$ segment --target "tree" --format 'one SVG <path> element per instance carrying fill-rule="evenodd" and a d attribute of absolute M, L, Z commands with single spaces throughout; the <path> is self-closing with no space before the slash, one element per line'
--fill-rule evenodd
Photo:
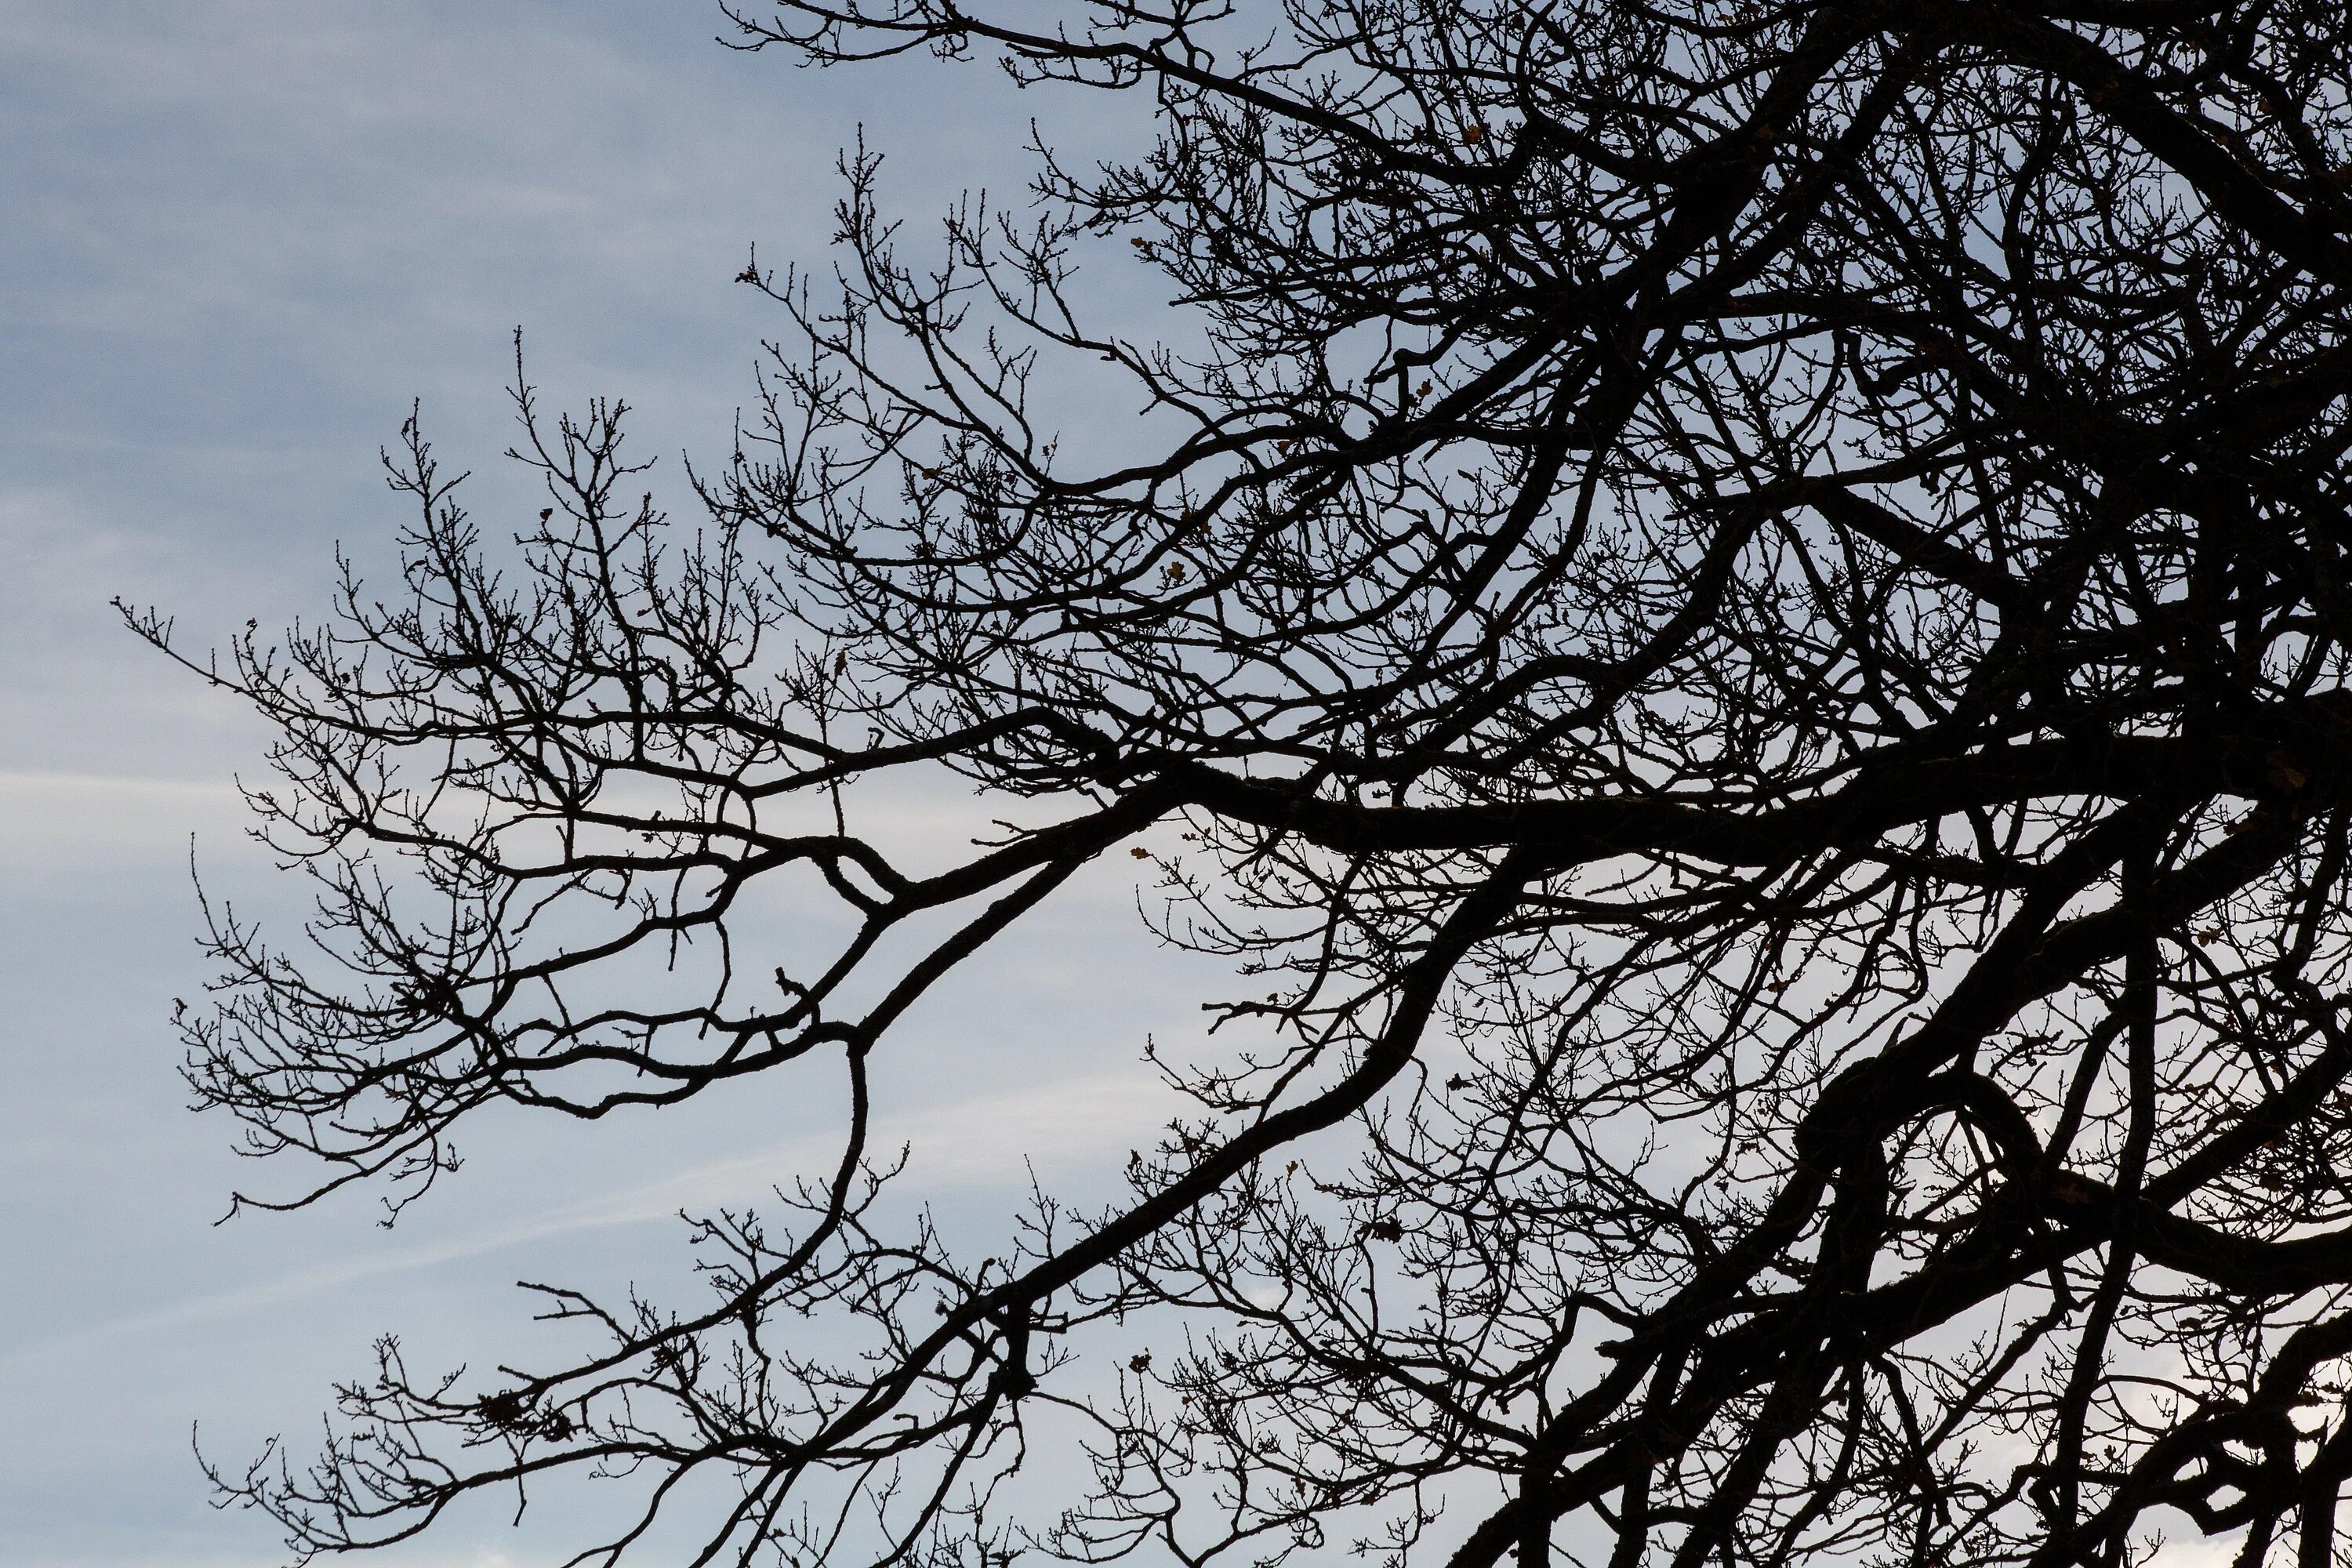
<path fill-rule="evenodd" d="M 2352 26 L 2319 0 L 1293 1 L 1282 10 L 1100 0 L 1065 26 L 972 0 L 791 0 L 729 10 L 736 43 L 830 65 L 921 49 L 1148 107 L 1149 155 L 1096 168 L 1039 148 L 1029 210 L 952 214 L 938 257 L 903 260 L 863 150 L 845 160 L 838 290 L 748 267 L 798 331 L 690 531 L 632 498 L 618 404 L 551 419 L 517 373 L 522 445 L 550 497 L 505 575 L 412 421 L 392 473 L 416 510 L 396 600 L 349 582 L 333 624 L 205 666 L 277 726 L 264 826 L 319 884 L 318 959 L 216 921 L 219 1006 L 185 1016 L 189 1081 L 256 1141 L 406 1203 L 445 1171 L 451 1129 L 497 1101 L 590 1120 L 782 1070 L 846 1075 L 854 1101 L 837 1171 L 803 1187 L 789 1230 L 728 1215 L 698 1224 L 715 1294 L 683 1311 L 548 1293 L 603 1348 L 489 1382 L 412 1373 L 390 1341 L 314 1460 L 215 1473 L 310 1554 L 406 1538 L 464 1496 L 593 1469 L 623 1476 L 642 1522 L 576 1560 L 614 1562 L 696 1476 L 732 1479 L 698 1561 L 1003 1563 L 1017 1552 L 1501 1563 L 2125 1563 L 2167 1531 L 2236 1536 L 2239 1563 L 2333 1562 L 2352 1329 L 2352 925 L 2345 898 L 2352 787 Z M 1219 1051 L 1164 1065 L 1199 1105 L 1099 1211 L 1046 1204 L 984 1264 L 886 1217 L 864 1074 L 908 1011 L 1097 858 L 1177 821 L 1195 842 L 1152 863 L 1171 941 L 1231 961 Z M 929 869 L 850 827 L 874 780 L 944 770 L 978 787 L 971 858 Z M 1070 279 L 1106 250 L 1163 274 L 1190 337 L 1156 347 L 1087 324 Z M 789 971 L 729 933 L 747 888 L 819 889 L 845 917 L 838 951 Z M 1060 447 L 1031 389 L 1128 385 L 1141 455 L 1092 459 Z M 1045 1512 L 1002 1506 L 1032 1430 L 1086 1447 Z M 803 1313 L 863 1337 L 834 1361 L 805 1350 Z"/>

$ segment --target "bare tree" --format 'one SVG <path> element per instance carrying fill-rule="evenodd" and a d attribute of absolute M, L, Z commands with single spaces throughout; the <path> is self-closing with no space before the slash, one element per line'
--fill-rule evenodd
<path fill-rule="evenodd" d="M 415 507 L 403 594 L 350 584 L 332 623 L 205 665 L 276 725 L 278 780 L 252 804 L 320 888 L 315 950 L 215 922 L 219 1007 L 185 1016 L 190 1082 L 254 1140 L 406 1203 L 446 1169 L 451 1129 L 499 1100 L 590 1120 L 784 1069 L 848 1079 L 839 1169 L 801 1188 L 789 1229 L 731 1215 L 698 1223 L 714 1294 L 683 1310 L 547 1293 L 602 1349 L 486 1382 L 413 1373 L 389 1341 L 313 1459 L 215 1473 L 311 1554 L 407 1538 L 467 1495 L 596 1471 L 639 1521 L 574 1561 L 616 1562 L 707 1475 L 731 1482 L 693 1562 L 1001 1563 L 1015 1553 L 1542 1564 L 2137 1563 L 2164 1532 L 2232 1537 L 2239 1563 L 2334 1562 L 2352 1337 L 2352 917 L 2346 909 L 2352 605 L 2352 30 L 2337 0 L 1456 0 L 1095 3 L 1060 24 L 982 0 L 795 0 L 729 11 L 735 42 L 830 65 L 921 49 L 1137 105 L 1157 141 L 1115 167 L 1036 152 L 1033 203 L 960 211 L 919 263 L 878 214 L 872 156 L 846 160 L 839 289 L 746 268 L 798 330 L 689 531 L 635 498 L 616 404 L 555 419 L 517 377 L 523 444 L 550 499 L 504 574 L 412 424 L 392 468 Z M 978 1266 L 882 1204 L 865 1074 L 908 1010 L 1100 857 L 1173 822 L 1194 842 L 1152 860 L 1171 940 L 1231 961 L 1216 1047 L 1164 1066 L 1199 1106 L 1097 1208 L 1044 1203 Z M 971 858 L 929 868 L 849 828 L 875 780 L 947 770 L 978 787 Z M 1153 346 L 1086 323 L 1070 279 L 1102 256 L 1165 276 L 1184 338 Z M 754 882 L 834 900 L 845 939 L 787 968 L 730 924 Z M 1095 460 L 1058 444 L 1044 392 L 1121 384 L 1138 452 Z M 1033 1435 L 1067 1444 L 1044 1512 L 1004 1491 Z"/>

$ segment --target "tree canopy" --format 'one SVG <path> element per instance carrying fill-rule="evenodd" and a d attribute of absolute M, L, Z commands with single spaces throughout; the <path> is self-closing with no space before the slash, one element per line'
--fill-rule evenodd
<path fill-rule="evenodd" d="M 389 461 L 414 510 L 398 594 L 351 578 L 331 620 L 204 662 L 276 727 L 263 829 L 317 884 L 310 943 L 215 921 L 218 1004 L 184 1016 L 189 1082 L 270 1152 L 408 1203 L 445 1172 L 453 1128 L 501 1101 L 589 1121 L 784 1071 L 850 1085 L 840 1160 L 777 1214 L 698 1221 L 710 1293 L 679 1307 L 547 1294 L 600 1348 L 488 1378 L 412 1369 L 389 1340 L 312 1456 L 215 1471 L 309 1555 L 408 1538 L 461 1499 L 595 1471 L 642 1511 L 574 1561 L 615 1563 L 689 1499 L 702 1561 L 998 1566 L 1013 1556 L 1633 1567 L 2138 1563 L 2161 1537 L 2221 1536 L 2241 1564 L 2334 1562 L 2352 1328 L 2352 918 L 2345 904 L 2351 803 L 2352 26 L 2335 0 L 1319 0 L 1032 7 L 981 0 L 743 0 L 727 11 L 732 44 L 833 66 L 923 49 L 1130 114 L 1149 149 L 1121 163 L 1038 146 L 1025 203 L 961 207 L 920 255 L 883 213 L 874 154 L 847 155 L 834 279 L 745 268 L 791 328 L 689 527 L 638 498 L 616 403 L 549 415 L 518 373 L 518 406 L 547 510 L 485 534 L 413 422 Z M 1170 940 L 1226 963 L 1210 1046 L 1162 1066 L 1196 1108 L 1109 1193 L 1045 1201 L 980 1262 L 888 1208 L 866 1074 L 913 1011 L 1098 858 L 1177 823 L 1191 842 L 1144 861 Z M 974 849 L 949 865 L 856 830 L 860 792 L 943 773 L 963 780 Z M 1156 277 L 1177 325 L 1146 341 L 1081 307 L 1080 264 Z M 835 906 L 835 950 L 766 952 L 741 912 L 755 884 Z M 1044 412 L 1076 385 L 1137 416 L 1105 440 Z M 1002 1484 L 1025 1459 L 1055 1493 L 1043 1510 Z"/>

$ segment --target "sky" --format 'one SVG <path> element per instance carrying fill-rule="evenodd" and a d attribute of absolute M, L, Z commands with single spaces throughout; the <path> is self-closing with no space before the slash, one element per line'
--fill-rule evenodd
<path fill-rule="evenodd" d="M 755 245 L 763 265 L 825 265 L 838 151 L 860 135 L 887 156 L 883 199 L 918 241 L 929 215 L 982 185 L 1018 200 L 1030 115 L 1062 146 L 1112 145 L 1127 130 L 977 69 L 922 60 L 824 73 L 721 48 L 711 0 L 0 0 L 0 1568 L 238 1568 L 283 1561 L 268 1521 L 212 1508 L 190 1444 L 235 1462 L 278 1433 L 303 1448 L 335 1379 L 365 1372 L 375 1336 L 396 1329 L 419 1364 L 528 1357 L 534 1340 L 518 1279 L 688 1293 L 680 1210 L 741 1205 L 836 1160 L 835 1085 L 791 1076 L 591 1128 L 495 1118 L 466 1141 L 467 1168 L 388 1230 L 368 1194 L 219 1225 L 232 1186 L 292 1191 L 304 1174 L 239 1166 L 231 1122 L 189 1112 L 168 1016 L 205 982 L 191 871 L 270 930 L 299 921 L 296 890 L 242 835 L 235 777 L 256 775 L 266 737 L 255 721 L 135 642 L 107 606 L 115 596 L 173 613 L 194 647 L 320 612 L 341 550 L 380 571 L 403 513 L 375 463 L 414 402 L 450 465 L 478 469 L 473 500 L 486 526 L 538 502 L 499 472 L 512 331 L 551 405 L 612 394 L 636 405 L 633 440 L 674 487 L 682 451 L 720 455 L 777 310 L 732 280 Z M 1000 1235 L 1031 1180 L 1083 1197 L 1176 1110 L 1139 1059 L 1147 1034 L 1181 1042 L 1215 982 L 1150 944 L 1122 857 L 1073 884 L 992 962 L 917 1012 L 877 1063 L 878 1144 L 910 1144 L 909 1186 L 953 1227 Z M 373 1561 L 410 1568 L 528 1568 L 583 1542 L 560 1511 L 481 1509 Z M 910 837 L 952 836 L 971 802 L 916 795 L 884 802 Z"/>
<path fill-rule="evenodd" d="M 115 595 L 175 614 L 191 646 L 217 644 L 249 616 L 277 626 L 325 607 L 338 548 L 380 568 L 402 514 L 375 464 L 414 400 L 451 465 L 475 468 L 486 522 L 521 491 L 499 489 L 510 332 L 520 325 L 551 403 L 620 395 L 638 407 L 634 438 L 676 483 L 680 452 L 720 454 L 776 308 L 730 281 L 755 244 L 763 265 L 825 263 L 836 151 L 860 134 L 887 155 L 884 195 L 913 232 L 964 189 L 1018 190 L 1030 114 L 1060 112 L 981 70 L 919 60 L 848 74 L 722 49 L 707 0 L 210 0 L 176 7 L 100 0 L 0 0 L 0 1564 L 235 1566 L 282 1559 L 266 1520 L 212 1508 L 190 1444 L 236 1459 L 276 1432 L 306 1441 L 334 1379 L 364 1371 L 373 1337 L 394 1328 L 426 1360 L 494 1359 L 531 1344 L 518 1278 L 668 1286 L 683 1279 L 680 1209 L 742 1203 L 835 1159 L 829 1084 L 760 1082 L 687 1109 L 584 1129 L 510 1119 L 477 1132 L 460 1177 L 387 1231 L 367 1194 L 216 1226 L 233 1184 L 289 1191 L 301 1175 L 240 1167 L 229 1121 L 188 1111 L 168 1014 L 205 981 L 190 871 L 267 924 L 299 919 L 294 889 L 244 837 L 233 779 L 256 774 L 266 738 L 255 721 L 132 640 L 107 606 Z M 960 1224 L 1001 1226 L 1030 1179 L 1084 1190 L 1172 1111 L 1139 1059 L 1146 1034 L 1197 1027 L 1198 976 L 1153 950 L 1135 917 L 1133 876 L 1109 867 L 1050 909 L 1005 956 L 915 1017 L 877 1089 L 886 1133 L 913 1144 L 916 1189 Z M 379 1562 L 526 1565 L 558 1559 L 562 1520 L 479 1512 Z M 955 801 L 896 801 L 918 832 L 950 825 Z"/>

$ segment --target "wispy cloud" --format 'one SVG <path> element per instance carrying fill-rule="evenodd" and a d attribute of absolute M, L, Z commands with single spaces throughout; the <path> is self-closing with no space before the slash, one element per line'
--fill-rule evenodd
<path fill-rule="evenodd" d="M 917 59 L 875 73 L 797 73 L 714 47 L 715 9 L 623 0 L 223 0 L 170 8 L 128 0 L 0 0 L 0 895 L 17 937 L 0 956 L 0 1066 L 15 1089 L 0 1113 L 11 1178 L 0 1199 L 0 1321 L 11 1427 L 0 1561 L 121 1564 L 251 1561 L 252 1522 L 206 1511 L 176 1437 L 190 1416 L 236 1403 L 265 1430 L 316 1410 L 310 1371 L 346 1352 L 353 1298 L 454 1285 L 430 1269 L 541 1246 L 593 1263 L 636 1246 L 617 1232 L 677 1211 L 758 1203 L 774 1181 L 832 1167 L 838 1148 L 759 1126 L 718 1158 L 675 1118 L 643 1123 L 604 1191 L 462 1187 L 417 1230 L 382 1234 L 345 1210 L 223 1242 L 205 1233 L 228 1134 L 200 1136 L 183 1112 L 165 1018 L 174 990 L 193 991 L 188 848 L 277 934 L 300 916 L 299 888 L 265 884 L 229 775 L 258 776 L 263 736 L 232 700 L 168 670 L 114 623 L 111 595 L 179 613 L 192 647 L 314 616 L 327 601 L 338 544 L 380 577 L 402 512 L 373 463 L 413 397 L 492 535 L 530 511 L 503 468 L 507 332 L 522 323 L 551 402 L 610 392 L 643 408 L 632 441 L 672 479 L 678 449 L 721 450 L 774 310 L 728 281 L 755 240 L 765 261 L 825 265 L 835 149 L 870 126 L 900 209 L 921 215 L 1004 168 L 1042 102 L 991 77 Z M 1166 1026 L 1159 980 L 1119 944 L 1133 889 L 1123 864 L 1066 891 L 1048 930 L 921 1020 L 930 1096 L 978 1079 L 992 1091 L 888 1117 L 877 1139 L 915 1146 L 908 1181 L 947 1199 L 1013 1197 L 1029 1150 L 1057 1191 L 1083 1185 L 1167 1113 L 1148 1077 L 1101 1076 L 1098 1042 Z M 854 824 L 927 866 L 967 853 L 967 796 L 854 800 Z M 1003 1016 L 1014 1001 L 1062 1032 L 1008 1045 Z"/>
<path fill-rule="evenodd" d="M 688 1168 L 658 1180 L 430 1243 L 352 1256 L 233 1289 L 197 1294 L 153 1310 L 90 1324 L 0 1353 L 0 1368 L 211 1321 L 264 1312 L 354 1284 L 498 1253 L 565 1236 L 668 1219 L 676 1215 L 756 1205 L 781 1182 L 837 1165 L 839 1146 L 802 1137 L 751 1153 Z M 911 1151 L 909 1174 L 929 1190 L 968 1190 L 1024 1181 L 1032 1154 L 1066 1167 L 1094 1162 L 1135 1143 L 1166 1100 L 1158 1080 L 1129 1073 L 1073 1080 L 1050 1087 L 969 1099 L 877 1120 L 872 1141 L 877 1154 L 888 1155 L 903 1144 Z"/>
<path fill-rule="evenodd" d="M 237 830 L 245 820 L 244 804 L 234 785 L 226 782 L 149 776 L 0 768 L 0 841 L 16 869 L 26 868 L 26 857 L 56 858 L 87 868 L 92 857 L 131 852 L 144 857 L 163 842 L 184 844 L 189 828 L 199 826 L 226 833 Z"/>

